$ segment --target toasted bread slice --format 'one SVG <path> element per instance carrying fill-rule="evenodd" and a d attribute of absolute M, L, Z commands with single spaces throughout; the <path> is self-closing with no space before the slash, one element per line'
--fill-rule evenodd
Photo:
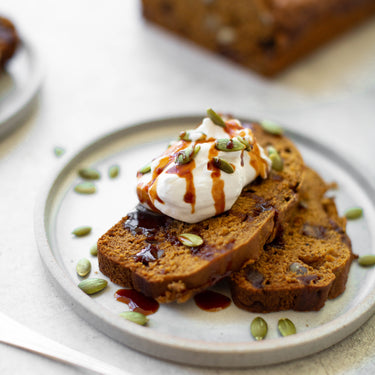
<path fill-rule="evenodd" d="M 231 287 L 233 300 L 238 307 L 254 312 L 268 312 L 286 310 L 308 311 L 321 309 L 328 298 L 334 298 L 341 294 L 345 289 L 348 273 L 353 257 L 350 240 L 345 231 L 346 220 L 338 216 L 334 200 L 324 196 L 327 186 L 317 173 L 308 168 L 300 192 L 300 202 L 291 220 L 283 224 L 282 229 L 276 239 L 265 247 L 259 259 L 254 263 L 245 265 L 241 270 L 231 275 Z"/>

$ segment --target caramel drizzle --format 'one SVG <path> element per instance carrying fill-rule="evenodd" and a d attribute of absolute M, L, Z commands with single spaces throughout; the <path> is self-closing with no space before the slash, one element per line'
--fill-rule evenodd
<path fill-rule="evenodd" d="M 263 179 L 267 178 L 268 174 L 268 165 L 266 161 L 261 156 L 261 152 L 259 147 L 257 143 L 255 141 L 253 144 L 253 149 L 251 153 L 251 156 L 250 163 L 256 172 L 256 175 L 260 175 Z"/>
<path fill-rule="evenodd" d="M 224 130 L 231 138 L 235 136 L 241 135 L 242 137 L 241 131 L 239 134 L 239 131 L 243 130 L 243 127 L 237 123 L 238 122 L 232 119 L 230 120 L 228 120 L 224 123 L 226 123 L 226 128 L 225 126 Z M 243 133 L 245 134 L 244 131 Z"/>
<path fill-rule="evenodd" d="M 216 149 L 214 143 L 210 148 L 208 155 L 209 160 L 207 164 L 207 169 L 211 171 L 212 185 L 211 192 L 214 202 L 215 211 L 217 215 L 224 212 L 225 206 L 224 180 L 221 179 L 221 173 L 220 169 L 214 166 L 213 162 L 213 158 L 218 155 L 219 151 Z"/>
<path fill-rule="evenodd" d="M 155 199 L 162 204 L 165 202 L 157 195 L 157 179 L 162 172 L 174 161 L 178 153 L 189 146 L 190 142 L 185 141 L 181 141 L 176 144 L 169 147 L 163 154 L 157 166 L 153 171 L 153 175 L 148 183 L 143 185 L 137 184 L 137 192 L 138 198 L 141 203 L 146 203 L 153 211 L 160 212 L 154 205 Z M 192 171 L 195 169 L 195 161 L 193 160 L 188 163 L 183 165 L 175 165 L 167 170 L 166 173 L 176 174 L 180 177 L 186 179 L 186 191 L 184 195 L 184 202 L 191 204 L 191 214 L 195 213 L 196 193 Z M 139 172 L 137 177 L 140 177 Z"/>
<path fill-rule="evenodd" d="M 154 201 L 156 200 L 161 203 L 164 204 L 164 203 L 157 193 L 157 184 L 154 183 L 158 177 L 163 171 L 174 159 L 172 155 L 166 155 L 160 159 L 158 166 L 154 169 L 151 180 L 147 184 L 142 186 L 139 183 L 137 186 L 137 192 L 138 198 L 141 203 L 146 203 L 153 211 L 160 212 L 154 205 Z M 139 178 L 139 172 L 138 175 Z"/>
<path fill-rule="evenodd" d="M 242 150 L 241 153 L 241 166 L 244 167 L 244 154 L 245 150 Z"/>
<path fill-rule="evenodd" d="M 186 179 L 186 191 L 184 195 L 184 202 L 191 204 L 191 214 L 195 213 L 196 193 L 194 182 L 193 174 L 192 172 L 195 167 L 195 163 L 194 159 L 187 164 L 181 165 L 176 165 L 167 170 L 166 173 L 176 174 L 180 177 Z"/>

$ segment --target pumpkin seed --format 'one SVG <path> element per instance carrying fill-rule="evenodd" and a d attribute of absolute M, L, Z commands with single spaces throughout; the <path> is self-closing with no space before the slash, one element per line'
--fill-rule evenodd
<path fill-rule="evenodd" d="M 280 319 L 278 322 L 278 329 L 282 336 L 286 336 L 295 334 L 296 332 L 296 328 L 292 321 L 286 318 L 284 319 Z"/>
<path fill-rule="evenodd" d="M 94 256 L 97 256 L 98 251 L 97 246 L 97 244 L 93 245 L 90 249 L 90 254 Z"/>
<path fill-rule="evenodd" d="M 240 151 L 246 148 L 246 146 L 236 138 L 228 139 L 230 138 L 224 138 L 220 139 L 216 139 L 215 146 L 217 150 L 228 152 Z"/>
<path fill-rule="evenodd" d="M 272 163 L 272 168 L 277 171 L 282 171 L 283 169 L 283 161 L 279 155 L 277 154 L 270 154 L 269 157 Z"/>
<path fill-rule="evenodd" d="M 348 220 L 352 220 L 357 219 L 363 216 L 363 209 L 359 207 L 352 207 L 345 211 L 344 215 Z"/>
<path fill-rule="evenodd" d="M 78 284 L 78 287 L 87 294 L 89 295 L 94 294 L 101 291 L 106 287 L 108 283 L 106 280 L 97 278 L 90 278 L 82 281 Z"/>
<path fill-rule="evenodd" d="M 82 237 L 87 235 L 91 233 L 92 227 L 88 226 L 80 226 L 82 227 L 78 227 L 72 231 L 72 235 L 73 234 L 77 237 Z"/>
<path fill-rule="evenodd" d="M 369 254 L 371 255 L 365 255 L 358 258 L 358 264 L 361 266 L 365 267 L 374 266 L 375 264 L 375 255 L 373 254 Z"/>
<path fill-rule="evenodd" d="M 224 127 L 226 126 L 224 121 L 221 116 L 216 113 L 215 111 L 210 108 L 210 109 L 207 110 L 207 114 L 209 118 L 210 118 L 213 123 L 219 126 Z"/>
<path fill-rule="evenodd" d="M 144 174 L 149 173 L 151 170 L 151 163 L 148 163 L 139 170 L 138 171 L 139 173 Z"/>
<path fill-rule="evenodd" d="M 178 141 L 173 140 L 169 142 L 166 148 L 168 149 L 170 147 L 176 143 Z"/>
<path fill-rule="evenodd" d="M 250 328 L 251 333 L 255 340 L 263 340 L 266 335 L 268 330 L 268 326 L 266 322 L 263 318 L 259 317 L 256 317 L 252 322 Z"/>
<path fill-rule="evenodd" d="M 132 311 L 126 311 L 119 314 L 122 317 L 128 320 L 140 325 L 144 325 L 150 320 L 143 314 L 138 312 Z"/>
<path fill-rule="evenodd" d="M 114 165 L 110 166 L 108 170 L 108 174 L 110 178 L 115 178 L 119 175 L 120 169 L 121 168 L 117 165 Z"/>
<path fill-rule="evenodd" d="M 297 262 L 293 262 L 289 267 L 290 271 L 296 273 L 298 275 L 305 275 L 307 272 L 307 268 L 305 267 L 301 264 Z"/>
<path fill-rule="evenodd" d="M 267 151 L 268 149 L 268 155 L 272 163 L 272 168 L 277 171 L 282 171 L 283 169 L 283 161 L 276 149 L 272 146 L 268 146 Z"/>
<path fill-rule="evenodd" d="M 183 165 L 188 163 L 192 161 L 199 151 L 201 147 L 198 145 L 192 146 L 192 145 L 184 149 L 179 152 L 178 153 L 175 159 L 175 163 L 178 165 Z"/>
<path fill-rule="evenodd" d="M 179 136 L 179 139 L 182 140 L 187 141 L 191 141 L 190 137 L 190 133 L 187 131 L 182 131 Z"/>
<path fill-rule="evenodd" d="M 199 236 L 194 234 L 188 233 L 184 233 L 178 236 L 178 240 L 184 245 L 190 247 L 195 247 L 199 246 L 203 244 L 203 239 Z"/>
<path fill-rule="evenodd" d="M 90 273 L 91 269 L 91 264 L 89 260 L 85 258 L 83 258 L 79 260 L 76 266 L 76 270 L 78 275 L 82 277 L 86 276 Z"/>
<path fill-rule="evenodd" d="M 278 124 L 272 121 L 268 120 L 264 120 L 260 122 L 260 124 L 265 131 L 271 134 L 276 135 L 282 135 L 283 133 L 284 132 L 282 127 Z"/>
<path fill-rule="evenodd" d="M 246 151 L 251 151 L 253 147 L 247 137 L 245 137 L 237 136 L 236 138 L 242 143 L 245 145 L 246 149 Z"/>
<path fill-rule="evenodd" d="M 200 132 L 200 136 L 199 137 L 195 136 L 192 140 L 190 132 L 186 131 L 182 131 L 179 136 L 180 141 L 181 140 L 188 141 L 198 141 L 206 139 L 207 135 L 202 132 Z"/>
<path fill-rule="evenodd" d="M 62 156 L 65 152 L 65 149 L 61 147 L 58 147 L 58 146 L 54 148 L 54 154 L 58 157 Z"/>
<path fill-rule="evenodd" d="M 235 170 L 231 164 L 223 159 L 216 157 L 215 158 L 214 156 L 213 161 L 214 166 L 225 172 L 230 174 L 234 173 Z"/>
<path fill-rule="evenodd" d="M 75 186 L 74 190 L 78 193 L 83 194 L 92 194 L 96 192 L 96 188 L 94 184 L 91 182 L 83 182 Z"/>
<path fill-rule="evenodd" d="M 101 175 L 100 174 L 96 169 L 87 167 L 88 168 L 80 168 L 78 172 L 79 176 L 85 179 L 94 180 L 100 179 Z"/>
<path fill-rule="evenodd" d="M 193 154 L 192 157 L 195 157 L 199 151 L 200 151 L 201 147 L 200 145 L 196 145 L 194 148 Z"/>

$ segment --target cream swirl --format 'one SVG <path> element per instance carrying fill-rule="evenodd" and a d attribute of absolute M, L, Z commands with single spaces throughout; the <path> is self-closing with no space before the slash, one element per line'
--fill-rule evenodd
<path fill-rule="evenodd" d="M 270 170 L 271 162 L 260 145 L 256 141 L 250 128 L 244 128 L 238 120 L 225 118 L 225 126 L 216 125 L 210 118 L 204 118 L 201 124 L 196 128 L 180 133 L 180 140 L 171 145 L 163 154 L 152 161 L 150 167 L 138 173 L 137 193 L 141 204 L 150 209 L 167 215 L 175 219 L 190 223 L 195 223 L 222 213 L 230 209 L 240 195 L 243 188 L 258 176 L 266 178 Z"/>

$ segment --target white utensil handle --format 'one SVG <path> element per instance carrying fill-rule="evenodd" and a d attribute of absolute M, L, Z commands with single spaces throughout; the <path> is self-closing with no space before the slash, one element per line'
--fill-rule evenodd
<path fill-rule="evenodd" d="M 93 371 L 100 374 L 107 375 L 130 375 L 130 373 L 122 370 L 75 350 L 58 343 L 22 325 L 0 312 L 0 342 L 24 349 L 57 360 L 61 362 L 70 364 Z"/>

